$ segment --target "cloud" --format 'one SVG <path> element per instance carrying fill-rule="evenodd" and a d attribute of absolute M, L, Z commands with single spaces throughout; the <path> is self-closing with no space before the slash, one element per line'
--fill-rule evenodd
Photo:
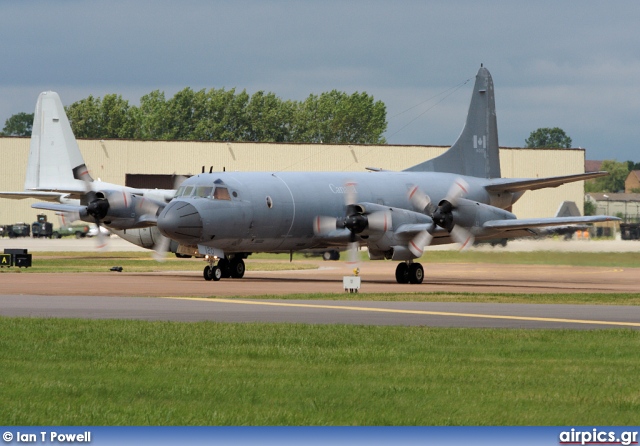
<path fill-rule="evenodd" d="M 490 69 L 495 81 L 501 144 L 520 145 L 537 124 L 568 127 L 564 129 L 598 158 L 614 143 L 623 158 L 640 159 L 635 144 L 639 135 L 631 123 L 640 121 L 640 112 L 634 101 L 640 86 L 640 47 L 637 36 L 637 2 L 629 0 L 610 5 L 592 0 L 577 3 L 546 0 L 526 3 L 505 1 L 363 1 L 229 1 L 188 0 L 177 3 L 166 0 L 82 2 L 70 0 L 17 2 L 1 1 L 3 10 L 0 20 L 0 123 L 14 113 L 33 110 L 39 91 L 56 89 L 67 104 L 87 96 L 118 93 L 134 104 L 146 93 L 160 88 L 169 96 L 183 88 L 232 88 L 270 91 L 285 99 L 301 99 L 327 90 L 366 91 L 387 104 L 391 142 L 410 144 L 450 144 L 458 135 L 466 117 L 470 87 L 466 86 L 429 111 L 421 108 L 390 118 L 474 76 L 481 62 Z"/>

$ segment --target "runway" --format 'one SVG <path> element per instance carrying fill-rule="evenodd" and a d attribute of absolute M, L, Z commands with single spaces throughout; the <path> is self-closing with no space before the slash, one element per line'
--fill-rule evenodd
<path fill-rule="evenodd" d="M 2 295 L 0 299 L 0 314 L 7 316 L 48 317 L 102 319 L 127 319 L 194 322 L 201 321 L 230 322 L 249 322 L 331 324 L 386 325 L 489 328 L 567 328 L 571 329 L 624 328 L 640 329 L 640 307 L 628 306 L 506 304 L 419 302 L 388 302 L 293 300 L 242 300 L 171 297 L 160 298 L 97 296 L 64 296 Z"/>
<path fill-rule="evenodd" d="M 348 273 L 343 265 L 317 261 L 321 269 L 315 270 L 266 272 L 252 271 L 250 261 L 245 278 L 208 282 L 203 280 L 200 272 L 138 273 L 0 274 L 0 315 L 8 316 L 136 319 L 149 320 L 240 322 L 395 325 L 419 325 L 437 327 L 557 328 L 582 329 L 605 328 L 623 328 L 640 329 L 640 306 L 510 304 L 376 301 L 353 301 L 342 288 L 342 276 Z M 431 291 L 489 293 L 609 293 L 613 292 L 640 293 L 639 270 L 632 268 L 475 264 L 425 264 L 427 278 L 422 285 L 398 285 L 394 278 L 395 262 L 373 262 L 361 265 L 363 284 L 360 297 L 369 293 L 426 293 Z M 278 295 L 320 293 L 336 293 L 336 301 L 278 299 Z M 258 300 L 241 298 L 257 295 L 270 297 Z"/>

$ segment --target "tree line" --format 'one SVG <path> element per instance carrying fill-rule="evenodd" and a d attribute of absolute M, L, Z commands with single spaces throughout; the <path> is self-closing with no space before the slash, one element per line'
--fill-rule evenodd
<path fill-rule="evenodd" d="M 349 94 L 335 90 L 317 95 L 311 94 L 303 101 L 282 100 L 274 94 L 260 91 L 250 95 L 245 91 L 214 89 L 195 91 L 188 86 L 167 100 L 163 91 L 156 90 L 141 97 L 139 106 L 132 105 L 120 95 L 108 94 L 102 98 L 90 96 L 65 107 L 74 133 L 76 137 L 97 139 L 112 138 L 156 140 L 237 141 L 268 142 L 386 144 L 383 136 L 387 126 L 385 104 L 364 92 Z M 3 134 L 26 136 L 31 134 L 32 114 L 20 113 L 7 120 Z"/>

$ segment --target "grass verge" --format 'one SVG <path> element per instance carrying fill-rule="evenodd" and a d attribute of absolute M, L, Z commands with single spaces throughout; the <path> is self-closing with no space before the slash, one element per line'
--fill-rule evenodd
<path fill-rule="evenodd" d="M 33 266 L 29 268 L 1 268 L 0 273 L 45 273 L 104 272 L 115 266 L 122 266 L 125 272 L 191 271 L 201 272 L 206 264 L 202 259 L 180 259 L 173 257 L 168 257 L 160 262 L 156 261 L 151 253 L 127 252 L 94 253 L 78 252 L 35 252 L 33 256 Z M 289 263 L 288 261 L 276 262 L 266 260 L 251 260 L 247 262 L 247 270 L 260 271 L 272 271 L 310 269 L 316 269 L 317 265 L 310 263 Z"/>
<path fill-rule="evenodd" d="M 566 331 L 557 330 L 442 329 L 415 327 L 347 326 L 341 325 L 185 323 L 102 320 L 0 318 L 0 386 L 0 417 L 6 425 L 623 425 L 636 424 L 640 406 L 639 358 L 640 332 L 629 330 Z"/>

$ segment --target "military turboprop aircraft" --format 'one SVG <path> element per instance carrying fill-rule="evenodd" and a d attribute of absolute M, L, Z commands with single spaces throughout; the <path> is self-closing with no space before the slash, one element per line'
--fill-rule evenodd
<path fill-rule="evenodd" d="M 352 250 L 365 245 L 371 260 L 391 259 L 399 261 L 395 275 L 398 283 L 422 283 L 424 276 L 424 268 L 413 260 L 422 256 L 426 245 L 458 242 L 464 247 L 476 240 L 504 239 L 536 235 L 534 228 L 579 223 L 590 223 L 617 219 L 607 216 L 519 219 L 507 210 L 528 190 L 550 187 L 601 176 L 607 172 L 597 172 L 546 178 L 524 179 L 501 179 L 493 82 L 488 70 L 482 66 L 477 74 L 465 127 L 456 142 L 442 155 L 399 172 L 383 171 L 353 173 L 321 172 L 234 172 L 205 173 L 186 179 L 178 189 L 175 197 L 156 218 L 160 232 L 185 247 L 207 255 L 209 263 L 204 270 L 205 280 L 219 280 L 224 277 L 241 278 L 244 273 L 244 259 L 254 252 L 288 252 L 350 246 Z"/>
<path fill-rule="evenodd" d="M 177 243 L 167 246 L 169 241 L 164 239 L 156 227 L 156 220 L 159 209 L 165 206 L 175 195 L 175 190 L 145 189 L 137 189 L 95 180 L 91 177 L 85 164 L 58 94 L 51 91 L 40 93 L 36 106 L 24 188 L 23 192 L 0 192 L 0 197 L 13 199 L 34 198 L 49 201 L 45 203 L 36 203 L 31 207 L 73 214 L 70 220 L 78 219 L 103 225 L 129 242 L 145 248 L 176 251 Z"/>

